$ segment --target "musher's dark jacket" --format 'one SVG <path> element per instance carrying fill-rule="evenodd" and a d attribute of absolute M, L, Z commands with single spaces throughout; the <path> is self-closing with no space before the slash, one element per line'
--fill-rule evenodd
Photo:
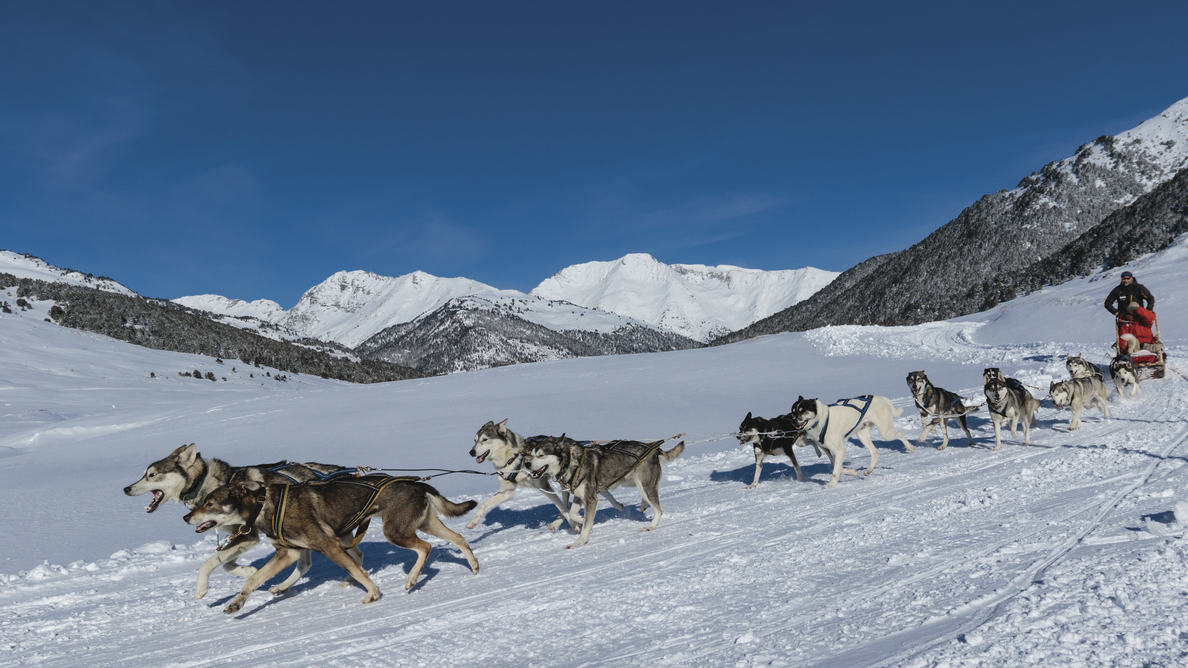
<path fill-rule="evenodd" d="M 1125 312 L 1130 302 L 1133 301 L 1149 310 L 1154 310 L 1154 298 L 1144 286 L 1132 280 L 1130 285 L 1121 284 L 1115 287 L 1105 299 L 1105 308 L 1114 315 L 1121 311 Z"/>

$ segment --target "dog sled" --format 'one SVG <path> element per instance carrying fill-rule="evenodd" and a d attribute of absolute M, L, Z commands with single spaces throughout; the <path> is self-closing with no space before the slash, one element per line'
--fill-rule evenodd
<path fill-rule="evenodd" d="M 1157 314 L 1151 326 L 1153 341 L 1149 343 L 1139 343 L 1135 349 L 1129 351 L 1119 345 L 1123 333 L 1123 326 L 1126 321 L 1119 317 L 1115 317 L 1115 337 L 1112 346 L 1116 352 L 1116 357 L 1128 357 L 1134 365 L 1137 372 L 1139 380 L 1156 379 L 1164 378 L 1165 372 L 1166 356 L 1160 336 Z"/>

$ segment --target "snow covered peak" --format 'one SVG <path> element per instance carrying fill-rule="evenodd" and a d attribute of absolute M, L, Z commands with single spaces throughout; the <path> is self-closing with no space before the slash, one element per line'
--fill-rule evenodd
<path fill-rule="evenodd" d="M 73 270 L 56 267 L 35 256 L 6 250 L 0 250 L 0 273 L 8 273 L 20 278 L 26 278 L 50 282 L 65 283 L 98 289 L 130 296 L 135 296 L 135 292 L 111 279 L 102 277 L 97 277 Z"/>
<path fill-rule="evenodd" d="M 765 271 L 729 266 L 667 265 L 646 254 L 630 254 L 616 261 L 578 264 L 564 269 L 543 282 L 530 293 L 535 296 L 565 301 L 622 315 L 701 341 L 742 327 L 805 299 L 832 281 L 839 274 L 809 267 L 795 270 Z"/>
<path fill-rule="evenodd" d="M 284 316 L 286 312 L 276 301 L 262 299 L 249 302 L 237 299 L 231 299 L 217 295 L 207 294 L 177 298 L 172 301 L 186 307 L 238 318 L 254 318 L 267 322 L 276 322 Z"/>
<path fill-rule="evenodd" d="M 353 348 L 374 334 L 391 325 L 410 321 L 453 298 L 481 294 L 501 294 L 499 290 L 483 283 L 464 278 L 441 278 L 419 271 L 396 277 L 387 277 L 364 271 L 340 271 L 306 292 L 295 306 L 278 321 L 279 325 L 314 338 L 334 341 Z"/>

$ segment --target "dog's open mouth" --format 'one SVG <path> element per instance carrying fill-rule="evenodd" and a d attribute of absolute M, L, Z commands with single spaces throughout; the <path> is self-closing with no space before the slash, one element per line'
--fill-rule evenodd
<path fill-rule="evenodd" d="M 806 419 L 806 420 L 802 422 L 797 424 L 796 429 L 798 431 L 803 431 L 806 425 L 808 424 L 809 420 Z"/>
<path fill-rule="evenodd" d="M 1057 407 L 1060 411 L 1064 410 L 1064 406 L 1062 403 L 1054 402 Z"/>
<path fill-rule="evenodd" d="M 481 464 L 485 461 L 490 454 L 490 451 L 487 451 L 476 457 L 476 463 Z"/>
<path fill-rule="evenodd" d="M 150 490 L 153 498 L 149 505 L 145 509 L 147 513 L 151 513 L 157 510 L 164 498 L 164 493 L 159 490 Z"/>
<path fill-rule="evenodd" d="M 544 475 L 547 470 L 548 466 L 544 465 L 538 469 L 530 469 L 529 472 L 532 477 L 536 479 L 540 478 Z"/>
<path fill-rule="evenodd" d="M 195 530 L 196 533 L 203 533 L 215 527 L 217 523 L 213 520 L 209 520 L 198 525 Z"/>

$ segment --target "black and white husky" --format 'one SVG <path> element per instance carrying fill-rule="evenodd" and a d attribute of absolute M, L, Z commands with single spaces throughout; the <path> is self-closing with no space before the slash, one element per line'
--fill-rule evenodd
<path fill-rule="evenodd" d="M 556 531 L 563 521 L 568 521 L 572 530 L 577 530 L 581 524 L 581 517 L 575 512 L 571 514 L 567 492 L 556 492 L 547 479 L 531 476 L 525 463 L 530 442 L 547 438 L 542 436 L 525 439 L 506 427 L 507 418 L 499 423 L 489 421 L 476 432 L 473 446 L 469 453 L 480 465 L 489 459 L 496 469 L 500 483 L 499 492 L 478 506 L 472 519 L 466 526 L 469 530 L 476 528 L 489 510 L 513 498 L 517 486 L 536 488 L 549 498 L 560 511 L 561 517 L 549 524 L 549 531 Z M 607 492 L 604 496 L 616 509 L 622 510 L 623 506 Z"/>
<path fill-rule="evenodd" d="M 825 488 L 832 488 L 836 486 L 842 472 L 852 475 L 858 475 L 857 470 L 843 468 L 847 439 L 854 435 L 871 453 L 871 461 L 864 475 L 871 475 L 879 456 L 870 437 L 872 427 L 877 427 L 884 441 L 890 436 L 901 441 L 909 452 L 914 452 L 914 447 L 894 425 L 894 419 L 902 414 L 903 409 L 893 407 L 889 399 L 880 396 L 864 395 L 859 397 L 827 405 L 817 399 L 806 399 L 801 395 L 793 405 L 790 414 L 795 422 L 795 428 L 804 432 L 804 438 L 824 448 L 833 466 L 832 476 Z"/>
<path fill-rule="evenodd" d="M 745 489 L 752 489 L 757 486 L 762 470 L 763 461 L 767 456 L 781 454 L 790 457 L 798 482 L 803 482 L 803 476 L 793 448 L 799 440 L 803 444 L 802 433 L 795 429 L 795 422 L 790 414 L 768 419 L 754 416 L 749 412 L 738 428 L 738 438 L 740 445 L 752 444 L 756 460 L 754 479 Z M 819 447 L 816 453 L 820 456 Z"/>
<path fill-rule="evenodd" d="M 1075 430 L 1081 427 L 1080 415 L 1085 405 L 1096 406 L 1103 412 L 1106 419 L 1110 418 L 1107 402 L 1107 398 L 1110 391 L 1101 380 L 1095 377 L 1075 378 L 1066 381 L 1052 382 L 1050 386 L 1050 397 L 1054 404 L 1062 411 L 1067 403 L 1071 407 L 1073 414 L 1068 429 Z"/>
<path fill-rule="evenodd" d="M 214 490 L 230 482 L 254 482 L 264 484 L 281 484 L 321 479 L 334 474 L 348 474 L 355 470 L 338 466 L 314 463 L 295 464 L 284 462 L 244 467 L 233 467 L 219 459 L 204 459 L 192 443 L 176 449 L 168 456 L 149 465 L 140 480 L 124 488 L 125 495 L 136 496 L 151 493 L 152 499 L 145 512 L 154 513 L 164 501 L 179 502 L 191 510 L 201 505 Z M 237 558 L 260 542 L 258 533 L 251 531 L 239 536 L 229 545 L 205 561 L 200 567 L 194 599 L 202 599 L 208 591 L 209 576 L 215 568 L 222 566 L 227 572 L 246 579 L 256 572 L 256 568 L 237 564 Z M 311 565 L 310 552 L 304 550 L 292 575 L 276 589 L 288 589 L 301 578 Z M 353 555 L 361 563 L 363 554 L 354 547 Z"/>
<path fill-rule="evenodd" d="M 1143 395 L 1139 384 L 1139 374 L 1137 368 L 1129 354 L 1120 354 L 1112 360 L 1109 369 L 1120 397 L 1125 386 L 1132 386 L 1130 397 Z"/>
<path fill-rule="evenodd" d="M 1066 368 L 1072 378 L 1095 378 L 1104 382 L 1104 375 L 1101 369 L 1091 362 L 1085 359 L 1080 355 L 1076 356 L 1068 355 L 1066 362 Z"/>
<path fill-rule="evenodd" d="M 937 450 L 945 450 L 948 444 L 947 421 L 956 420 L 967 435 L 968 445 L 972 445 L 972 435 L 968 427 L 966 415 L 976 409 L 967 409 L 959 395 L 934 386 L 927 377 L 924 371 L 913 371 L 908 374 L 906 380 L 920 414 L 923 427 L 917 443 L 923 444 L 927 436 L 933 428 L 939 425 L 943 441 Z"/>
<path fill-rule="evenodd" d="M 551 437 L 532 443 L 527 466 L 534 478 L 551 477 L 572 494 L 574 504 L 570 514 L 575 514 L 579 503 L 585 511 L 580 536 L 566 548 L 580 547 L 587 542 L 593 525 L 600 494 L 620 485 L 637 487 L 641 494 L 640 512 L 645 511 L 650 504 L 655 509 L 651 523 L 643 531 L 654 530 L 663 514 L 658 492 L 662 471 L 661 462 L 672 462 L 684 450 L 684 440 L 666 452 L 661 449 L 662 441 L 646 443 L 638 441 L 613 441 L 606 443 L 581 444 L 562 435 L 559 439 Z"/>
<path fill-rule="evenodd" d="M 1029 444 L 1030 436 L 1030 429 L 1035 413 L 1040 406 L 1040 402 L 1018 380 L 1006 377 L 997 369 L 986 369 L 984 376 L 985 381 L 984 390 L 995 433 L 995 451 L 1001 450 L 1001 427 L 1003 423 L 1009 424 L 1011 439 L 1016 438 L 1016 424 L 1021 422 L 1024 434 L 1023 445 Z"/>

